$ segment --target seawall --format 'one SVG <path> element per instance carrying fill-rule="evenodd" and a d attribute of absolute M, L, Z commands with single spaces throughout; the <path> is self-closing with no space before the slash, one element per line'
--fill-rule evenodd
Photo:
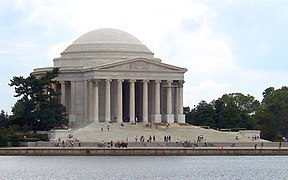
<path fill-rule="evenodd" d="M 19 148 L 0 148 L 0 155 L 3 156 L 271 156 L 280 155 L 278 156 L 288 155 L 288 148 L 283 149 L 267 148 L 263 149 L 241 148 L 224 148 L 220 147 L 216 148 L 181 148 L 183 147 L 173 148 L 169 147 L 165 148 L 142 148 L 137 147 L 119 148 L 106 148 L 84 147 L 64 147 L 66 148 L 58 147 L 49 147 L 51 148 L 43 147 L 23 147 Z"/>

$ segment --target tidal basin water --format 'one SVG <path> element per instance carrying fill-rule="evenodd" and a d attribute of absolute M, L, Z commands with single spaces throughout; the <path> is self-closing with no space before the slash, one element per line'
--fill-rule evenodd
<path fill-rule="evenodd" d="M 134 156 L 55 156 L 0 156 L 0 179 L 28 179 L 42 180 L 47 179 L 70 179 L 74 180 L 99 179 L 99 180 L 106 179 L 139 179 L 163 180 L 198 179 L 274 179 L 288 179 L 288 156 L 186 156 Z"/>

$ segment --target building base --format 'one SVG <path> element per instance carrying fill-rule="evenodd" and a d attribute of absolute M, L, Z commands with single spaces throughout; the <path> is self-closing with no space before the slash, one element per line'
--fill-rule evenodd
<path fill-rule="evenodd" d="M 178 114 L 177 117 L 178 115 L 177 119 L 178 123 L 185 123 L 185 115 L 183 114 Z"/>
<path fill-rule="evenodd" d="M 161 114 L 152 114 L 151 116 L 152 122 L 157 123 L 161 123 Z"/>
<path fill-rule="evenodd" d="M 166 114 L 166 119 L 167 123 L 174 123 L 174 115 L 172 114 Z"/>
<path fill-rule="evenodd" d="M 76 115 L 74 114 L 69 114 L 69 124 L 73 124 L 71 123 L 75 124 L 76 122 Z"/>

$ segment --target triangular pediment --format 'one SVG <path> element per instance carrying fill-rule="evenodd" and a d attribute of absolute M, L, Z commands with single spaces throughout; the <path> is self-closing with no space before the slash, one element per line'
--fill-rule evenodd
<path fill-rule="evenodd" d="M 187 69 L 174 66 L 156 61 L 156 60 L 139 57 L 140 58 L 135 58 L 111 63 L 98 66 L 97 69 L 105 70 L 130 71 L 148 71 L 175 72 L 185 72 L 188 70 Z"/>

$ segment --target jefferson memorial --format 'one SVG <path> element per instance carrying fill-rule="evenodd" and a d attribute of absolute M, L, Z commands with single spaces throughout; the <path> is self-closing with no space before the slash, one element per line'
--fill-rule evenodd
<path fill-rule="evenodd" d="M 161 59 L 155 58 L 153 53 L 135 37 L 123 31 L 115 29 L 99 29 L 87 33 L 78 38 L 61 53 L 61 57 L 54 59 L 54 67 L 60 68 L 60 73 L 53 84 L 53 88 L 61 94 L 61 103 L 66 107 L 69 114 L 69 122 L 78 125 L 94 122 L 131 122 L 158 123 L 162 122 L 175 123 L 185 123 L 183 111 L 183 92 L 184 74 L 188 69 L 163 63 Z M 53 67 L 46 67 L 34 69 L 33 75 L 40 75 L 52 69 Z"/>

